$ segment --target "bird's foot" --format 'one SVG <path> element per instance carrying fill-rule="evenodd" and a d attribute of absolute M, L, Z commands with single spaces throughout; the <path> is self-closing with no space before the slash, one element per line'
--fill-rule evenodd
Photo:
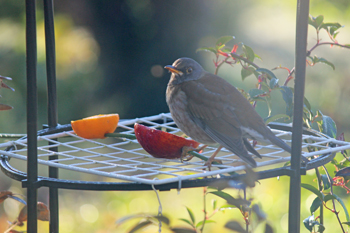
<path fill-rule="evenodd" d="M 213 158 L 210 157 L 205 163 L 204 165 L 207 166 L 209 171 L 211 171 L 211 165 L 214 164 L 222 164 L 222 160 Z"/>
<path fill-rule="evenodd" d="M 210 171 L 211 164 L 213 163 L 217 163 L 222 164 L 222 161 L 220 160 L 215 159 L 215 157 L 220 151 L 220 150 L 224 147 L 220 145 L 217 149 L 205 163 L 205 167 L 206 165 Z"/>
<path fill-rule="evenodd" d="M 182 149 L 181 157 L 180 158 L 181 162 L 185 161 L 189 161 L 195 156 L 187 154 L 192 151 L 194 151 L 198 153 L 200 153 L 203 149 L 207 147 L 207 145 L 205 145 L 197 149 L 190 146 L 184 146 Z"/>

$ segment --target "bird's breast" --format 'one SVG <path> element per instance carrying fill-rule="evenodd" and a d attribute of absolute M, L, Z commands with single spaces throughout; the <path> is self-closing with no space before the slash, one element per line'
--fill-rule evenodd
<path fill-rule="evenodd" d="M 179 88 L 168 86 L 166 94 L 166 100 L 169 107 L 170 112 L 174 121 L 181 130 L 183 132 L 194 140 L 204 144 L 212 144 L 216 142 L 209 137 L 192 119 L 187 106 L 188 103 L 186 94 Z"/>

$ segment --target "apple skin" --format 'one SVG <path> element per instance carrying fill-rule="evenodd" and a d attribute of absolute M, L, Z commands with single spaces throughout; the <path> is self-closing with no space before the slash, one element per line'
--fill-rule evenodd
<path fill-rule="evenodd" d="M 201 144 L 195 141 L 183 138 L 176 135 L 142 125 L 135 123 L 134 126 L 135 135 L 138 141 L 145 151 L 146 151 L 151 155 L 156 158 L 160 158 L 173 159 L 180 158 L 182 154 L 182 149 L 184 146 L 196 148 Z"/>

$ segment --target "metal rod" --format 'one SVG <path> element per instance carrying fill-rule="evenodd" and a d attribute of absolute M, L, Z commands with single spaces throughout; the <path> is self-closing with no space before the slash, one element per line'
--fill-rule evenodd
<path fill-rule="evenodd" d="M 56 127 L 58 122 L 57 103 L 56 79 L 56 60 L 55 45 L 54 22 L 54 15 L 53 0 L 44 0 L 44 5 L 45 27 L 45 32 L 46 54 L 46 67 L 47 77 L 48 99 L 48 123 L 49 127 Z"/>
<path fill-rule="evenodd" d="M 58 123 L 57 102 L 56 79 L 56 63 L 55 44 L 54 21 L 54 13 L 53 0 L 44 0 L 44 9 L 45 31 L 46 57 L 47 84 L 48 104 L 48 122 L 49 128 L 56 127 Z M 59 232 L 59 214 L 58 189 L 50 186 L 49 191 L 49 197 L 50 219 L 50 233 Z M 49 167 L 49 178 L 58 178 L 58 168 L 53 167 Z M 55 160 L 58 158 L 57 154 L 49 157 L 49 160 Z M 49 150 L 57 152 L 59 148 L 53 147 Z"/>
<path fill-rule="evenodd" d="M 28 179 L 27 196 L 28 217 L 27 230 L 28 233 L 33 233 L 37 232 L 37 189 L 35 186 L 38 176 L 37 151 L 37 82 L 36 78 L 37 58 L 36 24 L 36 4 L 35 0 L 26 0 L 26 65 L 27 87 L 27 124 L 28 146 L 27 178 Z"/>
<path fill-rule="evenodd" d="M 290 233 L 300 232 L 300 205 L 301 185 L 300 187 L 301 179 L 300 168 L 301 156 L 302 136 L 303 128 L 302 130 L 303 119 L 302 121 L 303 113 L 303 104 L 305 84 L 306 57 L 307 49 L 307 36 L 309 9 L 309 0 L 298 0 L 297 5 L 296 37 L 295 64 L 294 108 L 293 126 L 292 133 L 292 145 L 291 168 L 295 173 L 290 176 L 289 206 L 289 224 L 288 228 Z"/>

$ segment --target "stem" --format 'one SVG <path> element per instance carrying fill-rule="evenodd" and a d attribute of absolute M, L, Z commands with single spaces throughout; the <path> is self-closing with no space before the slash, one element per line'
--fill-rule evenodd
<path fill-rule="evenodd" d="M 132 139 L 132 140 L 136 139 L 136 136 L 133 134 L 116 133 L 115 133 L 107 133 L 106 132 L 105 137 L 114 137 L 123 138 Z"/>
<path fill-rule="evenodd" d="M 260 82 L 259 81 L 258 88 L 260 91 L 262 87 L 262 86 Z M 253 106 L 254 110 L 256 107 L 257 101 L 254 101 Z"/>
<path fill-rule="evenodd" d="M 316 43 L 307 53 L 307 56 L 309 56 L 313 50 L 319 46 L 324 45 L 331 45 L 338 46 L 343 48 L 347 48 L 350 49 L 350 46 L 346 45 L 338 44 L 340 43 L 330 42 L 318 42 L 320 43 Z"/>
<path fill-rule="evenodd" d="M 0 134 L 0 138 L 20 138 L 26 136 L 26 134 Z"/>
<path fill-rule="evenodd" d="M 222 64 L 224 64 L 229 58 L 230 57 L 226 57 L 226 58 L 219 63 L 219 65 L 217 62 L 217 64 L 214 74 L 217 75 L 218 71 Z M 218 63 L 218 59 L 216 60 Z"/>
<path fill-rule="evenodd" d="M 251 65 L 257 69 L 260 68 L 260 67 L 251 61 L 246 58 L 240 56 L 235 53 L 230 53 L 230 55 L 234 58 L 245 61 L 247 63 Z"/>
<path fill-rule="evenodd" d="M 321 176 L 319 171 L 318 168 L 315 168 L 315 170 L 317 178 L 319 191 L 321 192 L 322 190 L 323 189 Z M 323 210 L 324 212 L 323 205 L 320 205 L 320 224 L 324 226 L 324 215 Z M 323 232 L 322 230 L 321 233 Z"/>
<path fill-rule="evenodd" d="M 285 79 L 285 84 L 284 82 L 283 86 L 287 86 L 289 81 L 293 79 L 293 77 L 292 76 L 295 71 L 295 67 L 293 67 L 290 72 L 286 80 Z"/>
<path fill-rule="evenodd" d="M 249 228 L 249 220 L 250 219 L 246 219 L 245 223 L 246 221 L 246 232 L 248 232 Z M 246 189 L 245 187 L 243 190 L 244 196 L 244 200 L 247 200 Z M 249 213 L 248 218 L 251 216 L 251 211 L 249 211 Z"/>
<path fill-rule="evenodd" d="M 205 224 L 205 221 L 207 218 L 206 202 L 207 187 L 203 187 L 203 207 L 204 217 L 202 226 L 200 230 L 200 232 L 203 232 Z"/>
<path fill-rule="evenodd" d="M 342 224 L 340 219 L 339 216 L 338 211 L 337 213 L 334 199 L 332 199 L 333 209 L 334 212 L 336 216 L 341 228 L 343 233 L 345 233 L 345 231 Z M 333 180 L 331 179 L 329 174 L 328 171 L 324 165 L 323 166 L 323 167 L 327 175 L 328 180 L 330 184 L 330 190 L 331 188 L 330 194 L 333 195 Z"/>

